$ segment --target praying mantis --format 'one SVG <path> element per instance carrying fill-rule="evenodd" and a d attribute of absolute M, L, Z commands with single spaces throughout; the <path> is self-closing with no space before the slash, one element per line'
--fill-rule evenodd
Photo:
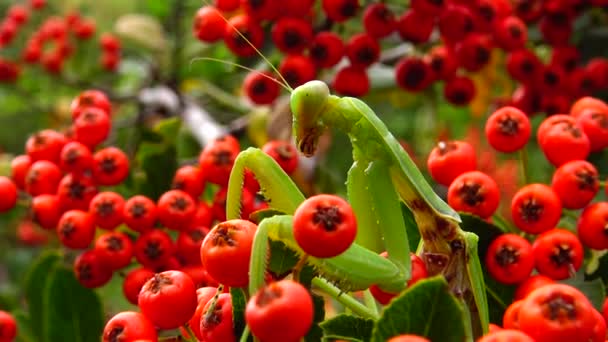
<path fill-rule="evenodd" d="M 354 162 L 347 175 L 347 197 L 356 214 L 358 229 L 356 241 L 347 251 L 333 258 L 321 259 L 310 257 L 301 260 L 314 267 L 317 276 L 312 283 L 337 291 L 339 300 L 349 301 L 345 292 L 363 290 L 374 284 L 388 292 L 399 292 L 405 288 L 411 269 L 406 225 L 401 209 L 401 201 L 409 208 L 422 237 L 417 253 L 424 261 L 430 275 L 443 274 L 452 292 L 461 302 L 469 318 L 469 340 L 487 332 L 489 322 L 486 294 L 481 266 L 477 252 L 477 235 L 460 229 L 461 217 L 436 194 L 410 158 L 384 124 L 364 102 L 356 98 L 332 96 L 328 87 L 323 81 L 309 81 L 291 92 L 290 104 L 293 115 L 293 131 L 297 148 L 304 156 L 311 157 L 315 152 L 319 138 L 326 129 L 337 129 L 347 134 L 352 145 Z M 260 222 L 254 241 L 251 259 L 249 290 L 252 294 L 263 286 L 269 240 L 279 241 L 299 255 L 303 254 L 293 236 L 292 215 L 305 198 L 293 181 L 282 170 L 274 160 L 257 148 L 248 148 L 236 158 L 229 180 L 226 211 L 228 219 L 239 218 L 239 207 L 246 168 L 254 174 L 270 207 L 284 214 L 265 218 Z M 354 304 L 355 313 L 370 316 L 369 311 L 361 310 Z M 387 250 L 388 258 L 378 255 L 381 250 Z"/>

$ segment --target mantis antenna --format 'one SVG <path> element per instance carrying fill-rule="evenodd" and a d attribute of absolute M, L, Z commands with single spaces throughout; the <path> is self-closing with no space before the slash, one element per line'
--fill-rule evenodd
<path fill-rule="evenodd" d="M 209 60 L 226 63 L 226 64 L 236 66 L 250 71 L 259 73 L 266 77 L 271 79 L 279 84 L 284 88 L 285 88 L 290 94 L 293 90 L 287 81 L 279 71 L 268 59 L 245 35 L 232 24 L 230 22 L 224 15 L 220 13 L 221 18 L 236 31 L 239 36 L 250 46 L 279 77 L 282 82 L 278 82 L 277 80 L 265 75 L 259 71 L 243 66 L 239 64 L 213 58 L 203 57 L 195 59 Z M 203 0 L 203 4 L 204 3 L 212 7 L 212 4 L 207 0 Z"/>

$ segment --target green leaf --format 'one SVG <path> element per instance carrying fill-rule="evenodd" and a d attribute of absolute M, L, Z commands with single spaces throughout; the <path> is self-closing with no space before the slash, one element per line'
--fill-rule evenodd
<path fill-rule="evenodd" d="M 496 226 L 476 216 L 467 213 L 459 212 L 459 214 L 462 220 L 461 227 L 466 231 L 474 233 L 479 237 L 478 248 L 480 260 L 483 261 L 488 248 L 491 242 L 499 236 L 503 234 L 502 230 Z"/>
<path fill-rule="evenodd" d="M 414 334 L 425 337 L 432 341 L 451 342 L 461 342 L 465 340 L 465 318 L 463 309 L 456 298 L 452 295 L 444 278 L 437 276 L 420 281 L 393 300 L 385 309 L 381 317 L 375 324 L 372 334 L 372 342 L 382 342 L 401 334 Z"/>
<path fill-rule="evenodd" d="M 316 342 L 320 341 L 323 335 L 323 332 L 319 325 L 325 318 L 325 302 L 322 296 L 310 293 L 314 304 L 314 315 L 313 324 L 304 339 L 307 342 Z"/>
<path fill-rule="evenodd" d="M 175 143 L 177 138 L 179 135 L 180 130 L 182 126 L 182 120 L 178 117 L 173 117 L 171 118 L 165 119 L 157 123 L 155 127 L 154 126 L 154 131 L 161 135 L 163 137 L 164 141 L 173 144 Z"/>
<path fill-rule="evenodd" d="M 20 310 L 15 311 L 11 312 L 12 315 L 16 321 L 18 334 L 15 342 L 34 342 L 39 340 L 33 336 L 33 333 L 31 321 L 24 311 Z"/>
<path fill-rule="evenodd" d="M 54 273 L 49 277 L 48 284 L 44 292 L 44 337 L 43 341 L 50 342 L 98 342 L 104 326 L 104 320 L 102 306 L 100 299 L 93 290 L 83 287 L 77 280 L 72 270 L 67 267 L 57 267 Z"/>
<path fill-rule="evenodd" d="M 416 251 L 420 242 L 421 237 L 418 228 L 417 224 L 411 211 L 402 201 L 401 203 L 401 207 L 404 220 L 407 231 L 407 235 L 409 244 L 410 251 Z"/>
<path fill-rule="evenodd" d="M 288 272 L 295 266 L 299 259 L 295 252 L 286 247 L 282 242 L 278 241 L 274 241 L 270 240 L 270 259 L 268 265 L 268 269 L 275 274 L 280 276 Z"/>
<path fill-rule="evenodd" d="M 591 302 L 598 311 L 602 312 L 603 303 L 606 297 L 606 293 L 605 286 L 601 278 L 597 278 L 592 280 L 586 280 L 585 277 L 584 268 L 581 268 L 574 277 L 561 281 L 559 282 L 561 283 L 573 286 L 583 293 Z"/>
<path fill-rule="evenodd" d="M 243 289 L 239 288 L 232 287 L 230 290 L 232 304 L 233 316 L 233 329 L 236 336 L 241 336 L 245 328 L 246 324 L 244 314 L 245 316 L 245 309 L 247 302 Z"/>
<path fill-rule="evenodd" d="M 320 324 L 320 326 L 324 334 L 323 336 L 324 340 L 333 340 L 337 339 L 351 341 L 359 341 L 363 342 L 371 339 L 372 330 L 374 326 L 374 321 L 372 320 L 345 314 L 341 314 L 331 319 L 327 320 Z"/>
<path fill-rule="evenodd" d="M 174 146 L 166 144 L 145 142 L 141 144 L 136 157 L 139 165 L 144 172 L 146 177 L 144 181 L 140 181 L 138 189 L 140 193 L 153 199 L 157 199 L 163 193 L 169 189 L 175 172 L 177 168 L 176 152 Z"/>
<path fill-rule="evenodd" d="M 177 153 L 178 159 L 182 160 L 185 159 L 197 158 L 201 151 L 201 146 L 187 128 L 182 125 L 175 142 L 176 146 Z"/>
<path fill-rule="evenodd" d="M 43 332 L 45 327 L 44 312 L 45 305 L 44 302 L 44 296 L 47 285 L 54 273 L 55 269 L 61 258 L 60 254 L 55 251 L 51 251 L 40 256 L 31 267 L 25 278 L 25 296 L 29 312 L 29 319 L 34 335 L 38 341 L 43 341 Z"/>

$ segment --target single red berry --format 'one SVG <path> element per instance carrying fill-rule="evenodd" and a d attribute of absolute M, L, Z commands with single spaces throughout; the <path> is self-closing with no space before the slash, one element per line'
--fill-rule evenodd
<path fill-rule="evenodd" d="M 17 323 L 15 319 L 11 314 L 6 311 L 0 310 L 0 341 L 6 342 L 10 342 L 14 340 L 17 336 Z"/>
<path fill-rule="evenodd" d="M 512 51 L 507 55 L 506 66 L 507 71 L 512 78 L 522 83 L 526 84 L 535 85 L 540 80 L 543 67 L 541 60 L 535 53 L 528 49 L 519 49 Z"/>
<path fill-rule="evenodd" d="M 17 187 L 22 190 L 25 189 L 25 182 L 27 174 L 30 168 L 32 163 L 31 158 L 27 155 L 20 155 L 16 157 L 11 161 L 11 178 Z"/>
<path fill-rule="evenodd" d="M 556 93 L 561 91 L 565 89 L 567 78 L 565 73 L 563 69 L 558 65 L 548 64 L 543 67 L 540 74 L 539 86 L 542 90 L 547 92 Z"/>
<path fill-rule="evenodd" d="M 322 8 L 327 17 L 331 20 L 337 22 L 343 22 L 355 16 L 360 8 L 359 0 L 322 0 Z"/>
<path fill-rule="evenodd" d="M 273 26 L 271 34 L 272 39 L 276 47 L 282 52 L 288 54 L 301 54 L 310 44 L 313 38 L 313 31 L 311 23 L 307 20 L 300 18 L 285 17 L 276 21 Z"/>
<path fill-rule="evenodd" d="M 509 305 L 506 309 L 503 315 L 503 329 L 512 329 L 519 330 L 519 315 L 521 307 L 523 300 L 516 300 Z"/>
<path fill-rule="evenodd" d="M 252 244 L 257 227 L 253 222 L 238 219 L 223 222 L 215 226 L 206 236 L 201 246 L 200 253 L 202 264 L 209 273 L 209 275 L 220 283 L 232 287 L 239 287 L 246 286 L 249 281 L 249 268 Z"/>
<path fill-rule="evenodd" d="M 55 195 L 43 194 L 44 195 L 35 196 L 32 200 L 31 206 L 34 220 L 43 228 L 49 230 L 56 229 L 57 225 L 62 214 L 59 198 Z"/>
<path fill-rule="evenodd" d="M 357 231 L 357 223 L 355 215 L 352 208 L 349 203 L 339 197 L 334 195 L 323 194 L 311 197 L 303 202 L 297 209 L 293 217 L 294 236 L 298 244 L 306 253 L 318 258 L 327 258 L 336 256 L 342 253 L 351 246 L 354 241 Z"/>
<path fill-rule="evenodd" d="M 121 44 L 119 40 L 113 35 L 109 33 L 103 33 L 100 37 L 100 45 L 104 52 L 118 52 L 121 48 Z"/>
<path fill-rule="evenodd" d="M 296 169 L 298 165 L 298 153 L 295 147 L 291 142 L 283 140 L 271 140 L 262 146 L 262 151 L 272 157 L 287 174 L 292 174 Z"/>
<path fill-rule="evenodd" d="M 199 167 L 204 174 L 204 178 L 211 183 L 226 187 L 235 160 L 239 152 L 239 148 L 231 143 L 219 141 L 213 141 L 204 148 L 199 157 Z"/>
<path fill-rule="evenodd" d="M 105 326 L 103 332 L 102 342 L 135 341 L 157 341 L 158 337 L 156 329 L 153 323 L 145 316 L 137 312 L 125 311 L 117 314 L 108 321 Z"/>
<path fill-rule="evenodd" d="M 429 86 L 432 81 L 432 72 L 430 67 L 423 59 L 416 57 L 405 57 L 398 62 L 395 69 L 395 73 L 397 84 L 404 89 L 411 92 L 417 92 L 423 90 Z"/>
<path fill-rule="evenodd" d="M 505 341 L 516 342 L 536 342 L 530 336 L 518 330 L 510 329 L 503 329 L 499 331 L 493 332 L 483 336 L 478 342 L 501 342 Z"/>
<path fill-rule="evenodd" d="M 193 218 L 196 212 L 196 203 L 188 193 L 180 190 L 170 190 L 162 195 L 159 199 L 157 205 L 157 213 L 159 221 L 167 228 L 175 230 L 184 230 L 188 228 L 190 220 Z"/>
<path fill-rule="evenodd" d="M 213 198 L 213 203 L 211 207 L 214 219 L 218 221 L 218 222 L 222 222 L 226 220 L 226 210 L 227 192 L 227 188 L 220 188 L 215 194 Z M 255 198 L 253 194 L 248 190 L 244 188 L 241 195 L 240 212 L 240 218 L 248 219 L 250 215 L 254 210 Z"/>
<path fill-rule="evenodd" d="M 541 97 L 539 92 L 535 88 L 528 86 L 522 85 L 514 91 L 510 100 L 510 104 L 515 107 L 530 115 L 531 116 L 541 111 L 540 107 L 541 103 Z"/>
<path fill-rule="evenodd" d="M 542 16 L 543 12 L 543 3 L 538 1 L 532 0 L 513 0 L 513 6 L 514 14 L 529 23 L 538 20 Z"/>
<path fill-rule="evenodd" d="M 168 271 L 156 274 L 144 284 L 138 298 L 138 305 L 145 316 L 156 326 L 162 329 L 174 329 L 180 327 L 190 320 L 196 309 L 197 303 L 196 289 L 191 278 L 184 273 L 179 271 Z"/>
<path fill-rule="evenodd" d="M 279 72 L 285 79 L 290 86 L 295 88 L 316 78 L 316 68 L 312 60 L 308 57 L 301 55 L 287 55 L 278 67 Z"/>
<path fill-rule="evenodd" d="M 122 289 L 126 299 L 133 305 L 137 305 L 139 295 L 143 286 L 149 279 L 153 278 L 155 274 L 152 270 L 142 267 L 136 268 L 128 272 L 124 279 Z"/>
<path fill-rule="evenodd" d="M 397 31 L 403 40 L 416 44 L 424 43 L 429 40 L 435 26 L 435 21 L 428 15 L 410 8 L 399 17 L 395 25 Z"/>
<path fill-rule="evenodd" d="M 542 275 L 533 275 L 528 278 L 523 282 L 519 284 L 516 290 L 514 298 L 516 300 L 520 300 L 525 298 L 533 291 L 543 286 L 550 284 L 554 284 L 555 282 L 554 280 L 546 276 Z"/>
<path fill-rule="evenodd" d="M 538 133 L 540 146 L 546 157 L 550 163 L 558 167 L 568 162 L 578 160 L 584 160 L 590 152 L 590 142 L 588 138 L 578 125 L 568 122 L 558 122 L 542 132 L 539 128 Z"/>
<path fill-rule="evenodd" d="M 387 340 L 387 342 L 430 342 L 430 340 L 420 336 L 409 334 L 401 334 L 403 335 L 394 336 Z"/>
<path fill-rule="evenodd" d="M 412 0 L 410 4 L 411 8 L 417 11 L 433 16 L 439 15 L 444 8 L 446 1 L 442 0 Z"/>
<path fill-rule="evenodd" d="M 85 287 L 90 288 L 97 288 L 103 286 L 111 280 L 113 273 L 107 262 L 97 250 L 88 250 L 79 255 L 74 262 L 74 269 L 77 280 Z"/>
<path fill-rule="evenodd" d="M 28 138 L 25 147 L 27 155 L 31 158 L 32 162 L 35 162 L 41 160 L 46 160 L 55 163 L 59 161 L 60 154 L 63 147 L 67 141 L 64 135 L 58 132 L 51 130 L 42 130 Z"/>
<path fill-rule="evenodd" d="M 380 54 L 380 46 L 376 38 L 366 33 L 360 33 L 352 36 L 346 43 L 346 54 L 352 65 L 366 68 L 379 60 Z"/>
<path fill-rule="evenodd" d="M 597 152 L 607 147 L 608 147 L 608 106 L 605 110 L 591 108 L 582 110 L 577 113 L 576 122 L 579 127 L 581 127 L 586 136 L 589 138 L 591 152 Z"/>
<path fill-rule="evenodd" d="M 504 284 L 514 284 L 521 283 L 529 277 L 534 267 L 534 257 L 530 243 L 526 239 L 514 234 L 503 234 L 492 241 L 488 248 L 485 260 L 486 266 L 491 276 L 495 279 Z"/>
<path fill-rule="evenodd" d="M 367 94 L 370 89 L 370 82 L 366 68 L 349 65 L 338 70 L 334 77 L 332 84 L 332 88 L 338 93 L 345 96 L 356 97 L 361 97 Z"/>
<path fill-rule="evenodd" d="M 139 232 L 144 232 L 150 230 L 155 225 L 157 218 L 157 211 L 156 204 L 150 199 L 144 196 L 138 195 L 126 201 L 123 208 L 123 219 L 125 224 L 132 229 Z"/>
<path fill-rule="evenodd" d="M 78 210 L 71 210 L 64 213 L 61 217 L 57 225 L 57 232 L 61 243 L 65 246 L 72 249 L 85 249 L 92 243 L 95 233 L 95 227 L 93 218 L 86 212 Z"/>
<path fill-rule="evenodd" d="M 575 70 L 579 63 L 581 59 L 581 54 L 579 50 L 574 46 L 557 46 L 559 47 L 554 47 L 551 56 L 550 64 L 560 66 L 566 73 L 570 73 Z"/>
<path fill-rule="evenodd" d="M 313 10 L 313 5 L 315 4 L 315 0 L 287 0 L 281 3 L 284 5 L 281 8 L 282 12 L 281 15 L 288 16 L 296 17 L 300 17 L 303 15 L 309 15 Z"/>
<path fill-rule="evenodd" d="M 194 19 L 193 30 L 195 37 L 201 41 L 210 43 L 218 41 L 222 39 L 226 30 L 226 22 L 223 17 L 221 12 L 215 6 L 202 6 L 197 12 Z"/>
<path fill-rule="evenodd" d="M 340 61 L 344 54 L 345 49 L 343 41 L 336 33 L 328 31 L 321 31 L 314 36 L 309 48 L 309 57 L 318 68 L 328 68 L 334 66 Z"/>
<path fill-rule="evenodd" d="M 278 2 L 275 0 L 241 0 L 241 6 L 246 14 L 258 22 L 264 20 L 274 20 L 280 14 L 279 9 Z"/>
<path fill-rule="evenodd" d="M 100 59 L 100 63 L 103 69 L 112 72 L 116 71 L 119 65 L 120 59 L 120 55 L 119 53 L 109 52 L 103 52 Z"/>
<path fill-rule="evenodd" d="M 555 228 L 539 235 L 533 243 L 533 249 L 536 268 L 540 274 L 544 275 L 556 280 L 561 280 L 571 277 L 581 267 L 584 255 L 583 247 L 580 241 L 576 235 L 565 229 Z"/>
<path fill-rule="evenodd" d="M 247 15 L 238 15 L 231 18 L 226 26 L 223 37 L 226 45 L 235 55 L 243 57 L 250 57 L 256 55 L 256 49 L 260 49 L 262 47 L 264 39 L 264 32 L 258 22 Z"/>
<path fill-rule="evenodd" d="M 448 202 L 450 206 L 456 210 L 472 213 L 482 218 L 488 218 L 495 212 L 498 207 L 500 196 L 500 192 L 498 186 L 494 180 L 486 174 L 479 171 L 469 171 L 458 176 L 450 185 L 448 189 Z"/>
<path fill-rule="evenodd" d="M 237 340 L 234 333 L 233 324 L 233 308 L 230 293 L 223 293 L 218 296 L 217 300 L 211 299 L 205 305 L 202 311 L 203 313 L 200 322 L 200 332 L 203 341 L 214 342 L 234 342 Z M 213 310 L 211 308 L 213 304 Z"/>
<path fill-rule="evenodd" d="M 123 151 L 115 147 L 108 147 L 95 152 L 94 157 L 93 176 L 96 182 L 100 185 L 117 185 L 127 178 L 129 171 L 129 159 Z"/>
<path fill-rule="evenodd" d="M 81 143 L 76 141 L 73 141 L 66 144 L 61 151 L 59 165 L 64 172 L 79 174 L 82 174 L 88 171 L 92 170 L 93 164 L 94 164 L 93 155 L 88 147 Z"/>
<path fill-rule="evenodd" d="M 202 243 L 204 239 L 211 229 L 203 226 L 198 226 L 196 227 L 192 227 L 187 230 L 180 232 L 176 241 L 176 246 L 177 254 L 188 264 L 197 265 L 201 263 L 200 251 Z"/>
<path fill-rule="evenodd" d="M 162 230 L 154 229 L 140 235 L 134 244 L 134 253 L 136 260 L 146 268 L 155 269 L 164 264 L 173 256 L 175 248 L 174 244 L 169 235 Z"/>
<path fill-rule="evenodd" d="M 473 72 L 479 71 L 489 63 L 493 46 L 492 40 L 488 35 L 478 34 L 468 34 L 464 39 L 455 44 L 454 52 L 460 66 L 461 66 L 468 71 Z"/>
<path fill-rule="evenodd" d="M 76 37 L 82 40 L 86 40 L 91 38 L 95 33 L 96 30 L 96 26 L 95 21 L 88 19 L 82 19 L 82 20 L 78 22 L 78 24 L 74 26 L 73 30 Z"/>
<path fill-rule="evenodd" d="M 205 313 L 203 310 L 207 303 L 213 298 L 217 291 L 217 287 L 207 286 L 197 289 L 198 304 L 194 314 L 188 323 L 195 336 L 199 340 L 203 340 L 200 329 L 201 321 Z"/>
<path fill-rule="evenodd" d="M 112 105 L 109 99 L 105 93 L 101 91 L 92 89 L 90 90 L 86 90 L 82 92 L 71 102 L 70 106 L 73 120 L 76 120 L 82 113 L 86 108 L 94 107 L 99 109 L 106 113 L 109 117 L 112 112 Z"/>
<path fill-rule="evenodd" d="M 33 163 L 28 171 L 25 180 L 25 189 L 30 195 L 35 196 L 43 194 L 55 194 L 57 191 L 59 183 L 62 177 L 62 173 L 57 165 L 51 162 L 45 160 L 41 160 Z"/>
<path fill-rule="evenodd" d="M 30 13 L 28 8 L 24 6 L 19 4 L 16 4 L 9 7 L 7 13 L 7 17 L 9 18 L 18 24 L 21 25 L 27 22 L 29 18 L 30 14 Z"/>
<path fill-rule="evenodd" d="M 527 115 L 517 108 L 511 107 L 503 107 L 494 112 L 486 121 L 485 129 L 485 133 L 488 143 L 495 149 L 501 152 L 508 153 L 514 152 L 524 147 L 530 138 L 531 132 L 531 125 Z"/>
<path fill-rule="evenodd" d="M 567 45 L 569 43 L 573 30 L 573 18 L 568 14 L 562 11 L 556 11 L 552 13 L 546 13 L 540 20 L 539 28 L 545 41 L 553 46 Z"/>
<path fill-rule="evenodd" d="M 510 16 L 501 20 L 494 29 L 494 36 L 499 46 L 504 50 L 511 51 L 524 48 L 528 39 L 527 34 L 527 27 L 521 19 L 515 16 Z"/>
<path fill-rule="evenodd" d="M 443 45 L 439 45 L 432 48 L 429 52 L 424 58 L 425 62 L 430 66 L 432 73 L 432 80 L 446 80 L 450 79 L 455 75 L 458 68 L 458 64 L 455 57 L 453 56 L 453 52 Z"/>
<path fill-rule="evenodd" d="M 204 179 L 202 171 L 198 167 L 187 165 L 176 170 L 172 183 L 172 188 L 174 189 L 183 191 L 190 195 L 194 199 L 198 199 L 203 192 L 204 188 Z"/>
<path fill-rule="evenodd" d="M 207 286 L 219 286 L 216 280 L 213 279 L 208 273 L 205 268 L 201 265 L 200 261 L 200 257 L 199 255 L 197 264 L 188 264 L 177 269 L 185 273 L 192 279 L 194 283 L 196 288 Z"/>
<path fill-rule="evenodd" d="M 551 187 L 544 184 L 529 184 L 519 189 L 512 198 L 511 205 L 511 214 L 515 225 L 523 231 L 533 234 L 538 234 L 549 230 L 555 228 L 561 218 L 562 208 L 561 202 L 558 196 Z"/>
<path fill-rule="evenodd" d="M 584 160 L 573 160 L 562 165 L 554 172 L 551 186 L 560 199 L 564 208 L 571 209 L 580 209 L 588 205 L 599 191 L 599 177 L 598 172 L 594 165 Z"/>
<path fill-rule="evenodd" d="M 574 102 L 571 107 L 569 111 L 570 115 L 576 118 L 584 111 L 588 109 L 592 109 L 596 111 L 604 111 L 608 110 L 608 106 L 605 102 L 600 99 L 588 96 L 579 99 Z"/>
<path fill-rule="evenodd" d="M 587 73 L 592 76 L 593 80 L 594 87 L 597 89 L 605 89 L 608 85 L 608 59 L 599 57 L 595 57 L 588 61 L 585 67 Z"/>
<path fill-rule="evenodd" d="M 120 194 L 108 191 L 97 194 L 91 201 L 89 207 L 89 211 L 93 216 L 97 225 L 101 228 L 106 229 L 114 229 L 123 222 L 124 199 Z"/>
<path fill-rule="evenodd" d="M 608 249 L 608 202 L 596 202 L 585 207 L 580 216 L 577 225 L 577 229 L 578 237 L 585 246 L 597 250 L 601 250 Z"/>
<path fill-rule="evenodd" d="M 230 12 L 236 10 L 240 7 L 241 3 L 241 0 L 215 0 L 214 3 L 218 10 L 225 12 Z"/>
<path fill-rule="evenodd" d="M 75 140 L 91 148 L 93 148 L 103 142 L 108 136 L 111 128 L 109 116 L 102 110 L 95 107 L 88 107 L 81 111 L 80 115 L 75 120 L 73 126 L 75 136 Z"/>
<path fill-rule="evenodd" d="M 0 176 L 0 212 L 5 212 L 10 210 L 16 206 L 18 197 L 18 191 L 17 187 L 10 178 L 4 176 Z"/>
<path fill-rule="evenodd" d="M 466 172 L 475 170 L 477 167 L 477 161 L 475 151 L 472 145 L 464 141 L 440 141 L 433 149 L 430 153 L 427 162 L 427 168 L 432 178 L 437 182 L 445 186 L 449 186 L 456 177 Z"/>
<path fill-rule="evenodd" d="M 119 232 L 107 232 L 98 237 L 95 243 L 95 248 L 112 270 L 118 270 L 126 267 L 130 265 L 133 254 L 133 243 L 127 234 Z"/>
<path fill-rule="evenodd" d="M 203 201 L 199 201 L 197 205 L 197 209 L 195 214 L 191 222 L 191 227 L 211 227 L 214 219 L 213 214 L 212 208 L 208 204 Z"/>
<path fill-rule="evenodd" d="M 98 190 L 93 180 L 90 176 L 82 175 L 68 174 L 63 177 L 58 186 L 57 194 L 61 210 L 64 211 L 76 209 L 79 210 L 88 211 L 91 200 L 98 194 Z"/>
<path fill-rule="evenodd" d="M 314 307 L 312 298 L 307 289 L 299 283 L 292 280 L 282 280 L 263 287 L 248 300 L 245 310 L 245 319 L 253 335 L 263 341 L 271 342 L 288 341 L 296 341 L 301 339 L 305 336 L 312 325 L 314 316 Z"/>
<path fill-rule="evenodd" d="M 456 76 L 446 81 L 444 89 L 444 96 L 448 102 L 454 105 L 459 106 L 463 106 L 469 104 L 475 95 L 476 91 L 475 85 L 472 80 L 468 77 L 464 76 Z"/>
<path fill-rule="evenodd" d="M 376 3 L 366 6 L 363 16 L 363 25 L 367 33 L 376 38 L 384 38 L 394 32 L 396 25 L 396 21 L 394 13 L 383 3 Z"/>
<path fill-rule="evenodd" d="M 280 88 L 277 80 L 272 75 L 270 72 L 250 72 L 243 81 L 243 89 L 248 98 L 254 103 L 260 105 L 265 105 L 273 103 L 278 97 L 280 93 Z"/>
<path fill-rule="evenodd" d="M 411 267 L 411 277 L 407 284 L 408 288 L 412 286 L 419 281 L 428 277 L 428 273 L 426 265 L 422 259 L 414 253 L 410 253 Z M 392 293 L 386 292 L 382 290 L 376 285 L 372 285 L 369 289 L 371 293 L 377 301 L 384 305 L 386 305 L 395 297 L 399 295 L 399 293 Z M 384 257 L 388 256 L 388 252 L 382 252 L 380 255 Z"/>
<path fill-rule="evenodd" d="M 441 35 L 444 41 L 451 43 L 455 43 L 460 41 L 466 37 L 467 35 L 475 30 L 475 25 L 472 12 L 467 7 L 459 5 L 449 5 L 440 13 L 438 24 Z"/>

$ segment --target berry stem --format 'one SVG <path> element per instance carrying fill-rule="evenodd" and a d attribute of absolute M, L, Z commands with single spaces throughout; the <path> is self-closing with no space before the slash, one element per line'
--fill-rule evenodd
<path fill-rule="evenodd" d="M 184 326 L 183 324 L 183 329 L 189 334 L 188 338 L 182 335 L 183 338 L 188 341 L 192 342 L 196 342 L 196 336 L 193 331 L 189 325 L 190 324 L 185 324 Z"/>
<path fill-rule="evenodd" d="M 294 280 L 300 282 L 300 274 L 302 270 L 303 267 L 305 266 L 308 259 L 308 254 L 307 254 L 302 255 L 302 256 L 294 267 L 293 270 L 293 276 Z"/>
<path fill-rule="evenodd" d="M 327 281 L 320 278 L 316 277 L 312 279 L 312 284 L 317 287 L 348 308 L 354 313 L 365 318 L 376 320 L 379 318 L 379 315 L 368 308 L 352 297 L 343 292 L 342 290 L 336 287 Z"/>
<path fill-rule="evenodd" d="M 530 180 L 529 175 L 529 162 L 528 153 L 526 148 L 525 146 L 520 150 L 519 154 L 519 158 L 521 169 L 521 174 L 523 185 L 528 185 Z"/>
<path fill-rule="evenodd" d="M 247 342 L 250 334 L 250 329 L 248 325 L 246 325 L 244 330 L 239 340 L 241 342 Z"/>

